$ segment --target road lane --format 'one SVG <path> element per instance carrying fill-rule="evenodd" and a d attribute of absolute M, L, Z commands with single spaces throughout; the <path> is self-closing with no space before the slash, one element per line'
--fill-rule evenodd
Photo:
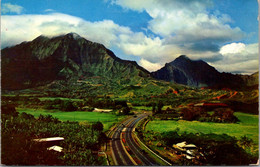
<path fill-rule="evenodd" d="M 142 165 L 150 166 L 157 165 L 158 167 L 159 163 L 158 165 L 155 160 L 150 157 L 136 142 L 133 137 L 132 133 L 133 129 L 138 122 L 143 118 L 147 116 L 146 115 L 142 115 L 138 117 L 137 118 L 127 125 L 126 136 L 126 142 L 129 147 L 131 150 L 135 155 L 142 163 Z"/>
<path fill-rule="evenodd" d="M 125 121 L 121 124 L 116 127 L 113 134 L 112 135 L 111 147 L 113 159 L 115 163 L 115 165 L 125 166 L 126 165 L 132 165 L 130 166 L 137 165 L 141 165 L 150 166 L 157 165 L 155 166 L 162 165 L 157 163 L 155 159 L 145 151 L 149 151 L 160 159 L 163 159 L 158 155 L 156 154 L 145 146 L 146 149 L 144 150 L 141 148 L 139 139 L 136 140 L 135 136 L 134 138 L 133 130 L 138 122 L 144 118 L 148 116 L 148 114 L 141 114 L 136 117 L 129 118 L 129 119 Z M 128 152 L 125 147 L 126 144 L 131 151 Z M 123 139 L 125 143 L 125 146 L 122 141 Z M 141 145 L 145 145 L 142 142 Z M 124 136 L 123 133 L 122 132 L 124 132 Z M 123 135 L 124 137 L 122 138 Z M 166 163 L 169 164 L 171 163 Z"/>
<path fill-rule="evenodd" d="M 126 121 L 122 124 L 118 126 L 115 130 L 114 134 L 112 136 L 112 140 L 111 145 L 113 157 L 114 160 L 116 165 L 133 165 L 131 166 L 135 165 L 130 158 L 125 151 L 124 146 L 122 144 L 120 137 L 120 135 L 123 129 L 125 124 L 130 123 L 128 122 L 132 121 L 132 118 Z"/>

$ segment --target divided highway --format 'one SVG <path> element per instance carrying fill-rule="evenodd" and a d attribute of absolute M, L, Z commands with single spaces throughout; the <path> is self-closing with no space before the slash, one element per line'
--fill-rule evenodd
<path fill-rule="evenodd" d="M 125 121 L 114 129 L 112 136 L 111 145 L 112 156 L 115 163 L 115 165 L 132 165 L 130 166 L 136 165 L 140 165 L 151 166 L 156 165 L 156 166 L 160 165 L 153 158 L 149 156 L 149 154 L 140 147 L 140 143 L 138 143 L 136 139 L 133 136 L 133 131 L 137 123 L 144 118 L 148 116 L 147 114 L 142 114 L 137 117 L 133 117 Z"/>
<path fill-rule="evenodd" d="M 112 153 L 113 159 L 115 163 L 115 165 L 121 165 L 119 166 L 126 165 L 132 165 L 130 166 L 136 165 L 134 160 L 132 160 L 130 156 L 126 154 L 128 153 L 126 152 L 122 142 L 121 137 L 120 137 L 125 124 L 129 123 L 131 120 L 132 119 L 125 121 L 124 123 L 119 125 L 114 131 L 113 136 L 112 134 L 112 139 L 111 143 Z"/>

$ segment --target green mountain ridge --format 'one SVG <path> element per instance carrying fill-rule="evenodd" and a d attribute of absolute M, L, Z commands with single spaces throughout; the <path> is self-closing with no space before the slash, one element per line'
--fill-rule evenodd
<path fill-rule="evenodd" d="M 151 73 L 142 67 L 138 65 L 135 61 L 123 60 L 119 58 L 110 50 L 101 44 L 89 41 L 75 33 L 69 33 L 69 34 L 52 37 L 40 36 L 29 42 L 24 42 L 18 45 L 1 50 L 2 58 L 2 90 L 22 90 L 26 89 L 39 88 L 43 91 L 47 90 L 74 91 L 80 90 L 100 94 L 108 93 L 123 94 L 152 94 L 163 93 L 171 88 L 186 87 L 185 85 L 193 87 L 204 87 L 223 88 L 228 87 L 235 88 L 239 88 L 247 86 L 254 87 L 258 86 L 258 73 L 252 76 L 246 75 L 235 75 L 228 73 L 220 73 L 213 67 L 201 60 L 194 61 L 183 55 L 168 63 L 161 69 L 155 72 Z"/>
<path fill-rule="evenodd" d="M 70 33 L 65 35 L 51 38 L 40 36 L 30 42 L 25 42 L 10 48 L 6 48 L 2 50 L 2 89 L 7 89 L 12 90 L 19 89 L 23 89 L 45 85 L 56 80 L 74 80 L 87 78 L 88 77 L 99 76 L 107 78 L 113 78 L 113 80 L 126 80 L 132 84 L 137 84 L 143 77 L 148 78 L 150 77 L 150 73 L 142 67 L 138 66 L 136 62 L 132 61 L 123 60 L 115 56 L 113 52 L 105 48 L 103 45 L 89 41 L 74 33 Z"/>

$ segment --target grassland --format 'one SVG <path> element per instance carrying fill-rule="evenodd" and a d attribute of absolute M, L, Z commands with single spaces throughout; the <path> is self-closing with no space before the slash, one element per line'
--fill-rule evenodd
<path fill-rule="evenodd" d="M 241 121 L 237 123 L 218 123 L 206 122 L 190 121 L 178 120 L 180 121 L 166 120 L 168 121 L 158 120 L 151 121 L 146 125 L 146 130 L 151 130 L 157 132 L 163 132 L 175 130 L 177 128 L 182 132 L 202 133 L 208 134 L 209 133 L 221 134 L 225 134 L 236 137 L 238 139 L 243 136 L 246 136 L 252 139 L 258 145 L 259 129 L 258 123 L 259 117 L 260 116 L 256 115 L 249 114 L 237 112 L 235 114 L 238 118 Z"/>
<path fill-rule="evenodd" d="M 111 113 L 107 113 L 89 112 L 78 111 L 72 112 L 62 112 L 58 110 L 53 110 L 39 109 L 21 108 L 17 108 L 17 111 L 21 113 L 24 112 L 34 115 L 36 117 L 37 117 L 41 114 L 43 115 L 47 115 L 49 114 L 57 118 L 62 121 L 71 121 L 86 122 L 90 122 L 90 123 L 99 121 L 103 123 L 104 127 L 104 130 L 108 130 L 114 123 L 119 121 L 125 117 L 123 116 L 117 116 Z"/>
<path fill-rule="evenodd" d="M 78 101 L 84 101 L 81 99 L 75 99 L 69 98 L 55 97 L 40 97 L 39 99 L 40 101 L 53 100 L 65 100 Z"/>

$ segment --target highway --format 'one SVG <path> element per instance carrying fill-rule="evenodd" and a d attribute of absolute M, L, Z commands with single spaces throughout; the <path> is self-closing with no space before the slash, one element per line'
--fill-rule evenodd
<path fill-rule="evenodd" d="M 130 159 L 129 155 L 127 155 L 127 152 L 126 152 L 121 139 L 120 140 L 120 136 L 124 127 L 124 125 L 129 123 L 133 119 L 129 119 L 121 124 L 117 127 L 115 129 L 113 134 L 112 135 L 111 145 L 112 151 L 112 156 L 115 163 L 115 165 L 120 165 L 118 166 L 125 165 L 129 165 L 131 166 L 136 165 L 134 161 Z"/>
<path fill-rule="evenodd" d="M 133 117 L 127 120 L 115 128 L 114 132 L 112 135 L 111 145 L 112 155 L 115 165 L 129 165 L 127 166 L 140 165 L 151 166 L 156 165 L 156 166 L 160 165 L 152 158 L 151 158 L 147 152 L 145 152 L 141 147 L 140 149 L 140 144 L 135 140 L 133 136 L 133 132 L 132 132 L 136 124 L 142 119 L 148 116 L 146 115 L 148 114 L 142 114 L 136 117 Z M 125 146 L 128 146 L 128 152 Z"/>

